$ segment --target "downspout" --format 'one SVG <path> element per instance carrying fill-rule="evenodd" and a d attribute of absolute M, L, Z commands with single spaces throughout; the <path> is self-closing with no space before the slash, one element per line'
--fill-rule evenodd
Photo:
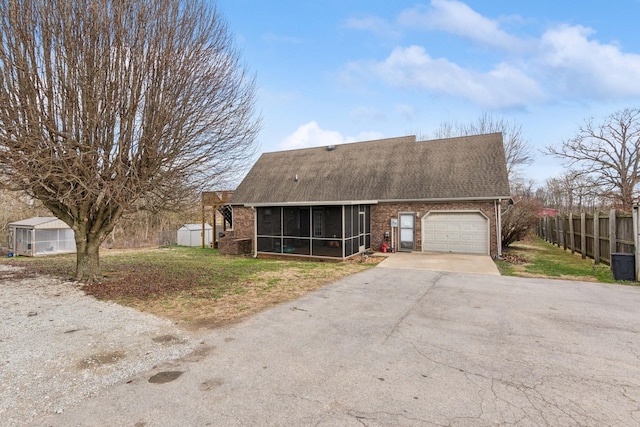
<path fill-rule="evenodd" d="M 346 236 L 345 215 L 345 205 L 342 205 L 342 216 L 341 220 L 342 224 L 342 240 L 341 245 L 342 251 L 342 255 L 343 261 L 346 257 L 346 249 L 345 244 L 346 240 Z M 310 218 L 312 218 L 312 215 L 310 215 Z"/>
<path fill-rule="evenodd" d="M 498 202 L 494 201 L 496 216 L 497 231 L 496 229 L 497 240 L 498 258 L 498 259 L 502 259 L 502 255 L 501 234 L 501 198 L 496 201 Z"/>
<path fill-rule="evenodd" d="M 257 247 L 257 234 L 257 212 L 255 208 L 256 207 L 251 207 L 252 212 L 253 210 L 254 222 L 254 241 L 253 239 L 254 245 L 254 253 L 253 258 L 257 258 L 258 254 Z"/>

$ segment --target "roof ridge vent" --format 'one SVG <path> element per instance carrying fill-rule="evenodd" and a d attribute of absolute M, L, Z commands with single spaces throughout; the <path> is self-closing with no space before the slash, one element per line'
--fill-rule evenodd
<path fill-rule="evenodd" d="M 336 147 L 337 146 L 332 144 L 330 145 L 329 145 L 326 147 L 327 151 L 333 151 Z"/>

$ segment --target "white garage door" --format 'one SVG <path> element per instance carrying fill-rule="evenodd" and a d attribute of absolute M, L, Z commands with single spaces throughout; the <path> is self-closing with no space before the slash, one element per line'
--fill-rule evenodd
<path fill-rule="evenodd" d="M 488 240 L 489 236 L 488 219 L 479 212 L 432 212 L 423 218 L 422 231 L 422 250 L 427 251 L 461 253 L 488 254 L 489 250 Z"/>

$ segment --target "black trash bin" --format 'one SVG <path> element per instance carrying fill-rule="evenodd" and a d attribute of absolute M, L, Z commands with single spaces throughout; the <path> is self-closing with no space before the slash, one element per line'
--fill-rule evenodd
<path fill-rule="evenodd" d="M 611 266 L 613 274 L 615 280 L 620 280 L 635 281 L 635 255 L 630 253 L 611 253 Z"/>

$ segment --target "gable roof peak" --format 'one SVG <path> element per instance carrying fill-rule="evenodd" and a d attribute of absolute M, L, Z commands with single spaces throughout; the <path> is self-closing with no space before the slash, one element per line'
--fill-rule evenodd
<path fill-rule="evenodd" d="M 434 139 L 429 139 L 419 140 L 416 142 L 429 142 L 450 141 L 455 141 L 460 140 L 471 139 L 475 140 L 479 138 L 494 138 L 498 137 L 502 138 L 502 132 L 490 132 L 488 133 L 480 133 L 474 134 L 445 137 Z"/>
<path fill-rule="evenodd" d="M 406 135 L 408 136 L 385 138 L 377 139 L 373 140 L 357 141 L 352 141 L 336 144 L 331 143 L 326 145 L 322 145 L 310 147 L 305 147 L 274 151 L 266 152 L 263 154 L 279 153 L 299 151 L 310 150 L 321 150 L 332 151 L 341 147 L 348 146 L 352 146 L 357 144 L 378 143 L 393 142 L 391 143 L 412 142 L 418 141 L 415 135 Z"/>

